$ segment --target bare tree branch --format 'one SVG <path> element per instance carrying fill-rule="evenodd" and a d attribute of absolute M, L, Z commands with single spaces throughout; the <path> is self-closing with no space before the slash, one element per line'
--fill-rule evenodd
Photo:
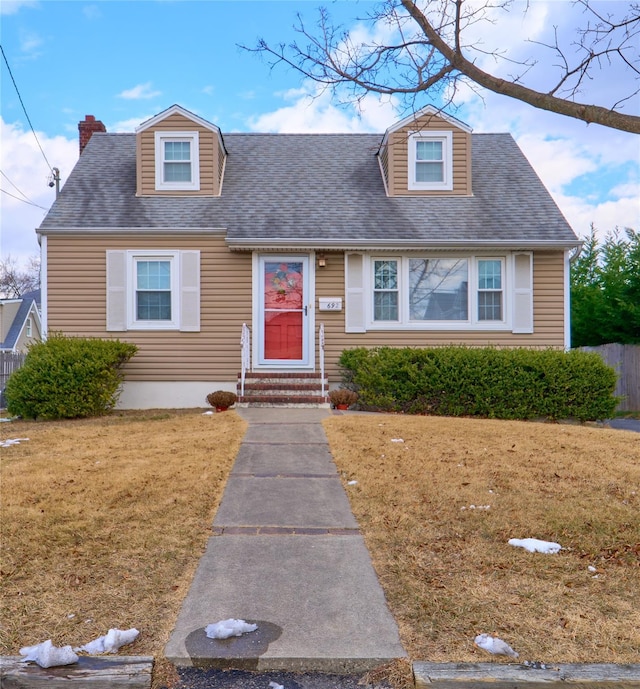
<path fill-rule="evenodd" d="M 341 92 L 345 89 L 358 101 L 368 92 L 409 97 L 429 92 L 432 97 L 438 96 L 450 104 L 461 82 L 516 99 L 536 107 L 587 122 L 640 134 L 640 116 L 620 111 L 624 104 L 640 93 L 640 4 L 629 3 L 625 16 L 619 17 L 596 11 L 591 0 L 573 0 L 585 18 L 584 25 L 576 28 L 577 41 L 565 46 L 561 45 L 556 26 L 551 43 L 530 41 L 552 52 L 557 57 L 555 82 L 546 89 L 525 86 L 525 78 L 537 62 L 532 59 L 519 60 L 511 58 L 506 51 L 485 48 L 470 29 L 480 24 L 494 21 L 495 10 L 512 11 L 512 0 L 486 0 L 480 4 L 466 0 L 387 0 L 377 13 L 368 18 L 373 26 L 389 28 L 389 40 L 355 43 L 349 33 L 332 26 L 327 10 L 321 10 L 317 35 L 306 30 L 299 16 L 296 29 L 306 44 L 294 43 L 273 48 L 262 39 L 253 50 L 266 55 L 273 65 L 284 63 L 314 81 Z M 613 106 L 583 103 L 576 100 L 585 85 L 594 78 L 594 74 L 619 65 L 637 82 L 617 98 Z M 498 62 L 508 62 L 518 67 L 519 72 L 504 79 L 480 68 L 476 59 L 478 55 L 491 56 Z"/>

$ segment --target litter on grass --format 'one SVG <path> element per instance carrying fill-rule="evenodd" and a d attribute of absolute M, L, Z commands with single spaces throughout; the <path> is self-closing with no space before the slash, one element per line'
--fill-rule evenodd
<path fill-rule="evenodd" d="M 24 647 L 20 649 L 20 654 L 23 655 L 22 662 L 34 662 L 42 668 L 46 668 L 58 666 L 62 666 L 76 663 L 79 659 L 70 645 L 62 647 L 57 647 L 53 645 L 51 639 L 33 646 Z"/>
<path fill-rule="evenodd" d="M 562 549 L 561 545 L 557 543 L 544 541 L 533 538 L 527 538 L 523 539 L 510 539 L 508 542 L 510 545 L 523 548 L 530 552 L 538 552 L 546 554 L 556 554 Z"/>
<path fill-rule="evenodd" d="M 476 646 L 494 655 L 506 655 L 514 658 L 518 658 L 519 654 L 513 650 L 509 644 L 502 640 L 489 634 L 484 633 L 475 637 L 475 641 L 474 642 Z"/>
<path fill-rule="evenodd" d="M 269 687 L 272 689 L 284 689 L 284 685 L 281 685 L 273 681 L 270 681 L 269 683 Z"/>
<path fill-rule="evenodd" d="M 17 445 L 21 443 L 22 442 L 30 440 L 27 438 L 16 438 L 14 439 L 7 439 L 3 441 L 0 441 L 0 447 L 9 447 L 13 445 Z"/>
<path fill-rule="evenodd" d="M 85 652 L 90 654 L 115 653 L 123 646 L 132 643 L 140 633 L 137 629 L 133 628 L 128 630 L 113 629 L 109 629 L 108 633 L 80 647 L 73 649 L 77 652 Z"/>
<path fill-rule="evenodd" d="M 208 638 L 217 639 L 226 639 L 234 636 L 238 637 L 245 633 L 253 632 L 258 628 L 257 624 L 246 623 L 243 619 L 229 619 L 210 624 L 205 629 L 205 633 Z"/>
<path fill-rule="evenodd" d="M 348 481 L 347 485 L 351 486 L 359 484 L 357 480 L 350 480 L 352 481 Z"/>
<path fill-rule="evenodd" d="M 398 443 L 404 443 L 404 439 L 400 438 L 393 438 L 392 437 L 391 442 Z"/>

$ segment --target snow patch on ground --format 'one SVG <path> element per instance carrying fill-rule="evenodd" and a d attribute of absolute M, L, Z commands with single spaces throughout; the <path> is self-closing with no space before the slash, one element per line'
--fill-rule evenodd
<path fill-rule="evenodd" d="M 127 630 L 114 629 L 109 629 L 108 633 L 80 647 L 73 649 L 78 652 L 85 652 L 91 654 L 112 653 L 116 653 L 120 647 L 131 643 L 136 639 L 139 634 L 138 630 L 134 628 Z"/>
<path fill-rule="evenodd" d="M 20 649 L 20 654 L 26 657 L 20 659 L 24 662 L 34 662 L 43 668 L 73 664 L 77 662 L 79 658 L 73 650 L 70 645 L 62 647 L 57 647 L 53 645 L 51 639 L 33 646 L 24 647 Z"/>
<path fill-rule="evenodd" d="M 14 439 L 7 439 L 3 441 L 0 441 L 0 447 L 9 447 L 13 445 L 17 445 L 21 443 L 29 440 L 29 438 L 16 438 Z"/>
<path fill-rule="evenodd" d="M 217 639 L 226 639 L 234 636 L 238 637 L 245 633 L 256 631 L 258 627 L 257 624 L 252 624 L 248 623 L 243 620 L 230 618 L 230 619 L 220 621 L 216 623 L 209 624 L 205 629 L 205 633 L 208 638 Z"/>
<path fill-rule="evenodd" d="M 562 549 L 561 545 L 557 543 L 544 541 L 533 538 L 517 539 L 513 538 L 508 541 L 510 545 L 523 548 L 530 552 L 538 552 L 546 554 L 556 554 Z"/>

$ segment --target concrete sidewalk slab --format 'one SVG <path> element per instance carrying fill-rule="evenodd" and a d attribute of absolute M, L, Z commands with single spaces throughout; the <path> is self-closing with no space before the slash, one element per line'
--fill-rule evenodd
<path fill-rule="evenodd" d="M 246 443 L 241 446 L 232 470 L 232 474 L 282 475 L 336 475 L 336 468 L 333 459 L 325 444 L 310 445 L 301 449 L 298 445 L 293 446 L 287 443 L 266 445 L 254 443 L 250 444 Z"/>
<path fill-rule="evenodd" d="M 213 523 L 214 533 L 201 560 L 165 652 L 166 657 L 178 666 L 339 673 L 362 673 L 390 660 L 406 656 L 358 527 L 328 448 L 327 439 L 320 421 L 328 415 L 327 410 L 252 408 L 240 410 L 240 415 L 250 422 Z M 257 631 L 226 640 L 207 639 L 204 627 L 227 618 L 239 618 L 259 625 Z"/>
<path fill-rule="evenodd" d="M 262 408 L 250 408 L 236 408 L 237 413 L 250 424 L 270 424 L 274 423 L 278 424 L 289 423 L 321 423 L 321 421 L 331 415 L 332 411 L 322 408 L 299 408 L 295 409 L 282 407 Z"/>
<path fill-rule="evenodd" d="M 327 439 L 322 425 L 317 423 L 276 423 L 270 424 L 262 423 L 257 425 L 250 424 L 243 439 L 243 443 L 263 443 L 267 445 L 274 443 L 280 444 L 285 443 L 297 445 L 320 444 L 327 445 Z"/>
<path fill-rule="evenodd" d="M 213 522 L 214 527 L 239 526 L 261 526 L 345 528 L 357 529 L 358 525 L 351 511 L 347 497 L 336 474 L 331 478 L 266 478 L 238 477 L 231 475 L 227 483 L 223 499 Z"/>
<path fill-rule="evenodd" d="M 168 659 L 178 666 L 217 667 L 234 667 L 238 669 L 308 671 L 347 673 L 362 672 L 395 658 L 406 656 L 361 536 L 223 536 L 210 538 L 207 550 L 200 563 L 165 653 Z M 231 617 L 257 622 L 258 631 L 243 635 L 241 643 L 208 639 L 203 631 L 207 625 Z M 265 632 L 259 636 L 261 624 Z"/>

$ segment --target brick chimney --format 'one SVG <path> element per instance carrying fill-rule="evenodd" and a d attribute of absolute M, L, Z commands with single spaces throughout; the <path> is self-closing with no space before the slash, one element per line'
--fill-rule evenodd
<path fill-rule="evenodd" d="M 94 115 L 86 115 L 84 121 L 80 121 L 78 125 L 79 133 L 79 149 L 81 154 L 88 143 L 93 133 L 98 132 L 106 132 L 106 126 L 100 121 L 95 119 Z"/>

